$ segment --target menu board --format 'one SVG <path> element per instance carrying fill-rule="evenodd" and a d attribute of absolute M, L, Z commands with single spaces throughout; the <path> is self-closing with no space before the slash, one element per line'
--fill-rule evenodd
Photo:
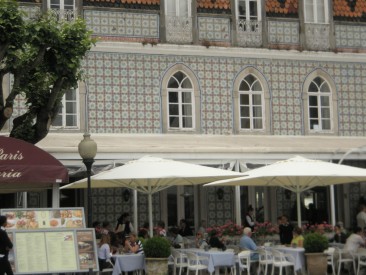
<path fill-rule="evenodd" d="M 95 239 L 95 234 L 93 229 L 66 229 L 50 230 L 44 229 L 28 231 L 16 230 L 7 233 L 12 240 L 14 245 L 13 252 L 13 256 L 9 255 L 9 259 L 13 268 L 14 273 L 19 274 L 32 274 L 68 272 L 84 272 L 91 268 L 95 271 L 99 270 L 97 258 L 97 249 Z"/>
<path fill-rule="evenodd" d="M 26 230 L 32 230 L 52 228 L 54 229 L 61 228 L 85 228 L 85 217 L 84 213 L 83 208 L 72 208 L 46 209 L 39 208 L 35 209 L 1 209 L 1 215 L 5 215 L 7 218 L 7 229 Z"/>

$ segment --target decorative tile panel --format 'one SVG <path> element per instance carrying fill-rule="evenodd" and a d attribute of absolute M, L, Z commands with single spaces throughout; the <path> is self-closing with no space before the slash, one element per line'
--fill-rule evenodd
<path fill-rule="evenodd" d="M 335 24 L 336 48 L 361 48 L 365 49 L 366 47 L 366 26 L 364 25 L 347 25 Z"/>
<path fill-rule="evenodd" d="M 299 22 L 279 21 L 268 21 L 268 42 L 274 44 L 299 44 Z"/>
<path fill-rule="evenodd" d="M 305 28 L 306 46 L 307 50 L 329 50 L 330 46 L 329 41 L 329 25 L 323 24 L 305 24 Z"/>
<path fill-rule="evenodd" d="M 166 36 L 167 42 L 172 43 L 182 44 L 185 43 L 190 43 L 193 41 L 192 34 L 192 18 L 190 17 L 167 16 L 166 16 L 165 18 L 166 26 Z"/>
<path fill-rule="evenodd" d="M 208 217 L 207 222 L 208 227 L 216 225 L 222 225 L 229 221 L 233 221 L 234 216 L 233 199 L 233 192 L 231 187 L 221 187 L 224 191 L 223 199 L 219 199 L 216 193 L 218 187 L 216 188 L 207 188 L 207 202 L 208 208 L 207 213 Z"/>
<path fill-rule="evenodd" d="M 131 37 L 154 38 L 159 38 L 159 17 L 157 14 L 139 13 L 133 13 L 109 11 L 84 10 L 84 18 L 89 29 L 92 30 L 94 35 L 113 36 Z"/>
<path fill-rule="evenodd" d="M 228 18 L 224 18 L 202 17 L 198 17 L 198 22 L 199 40 L 220 41 L 226 42 L 230 42 L 230 21 Z"/>

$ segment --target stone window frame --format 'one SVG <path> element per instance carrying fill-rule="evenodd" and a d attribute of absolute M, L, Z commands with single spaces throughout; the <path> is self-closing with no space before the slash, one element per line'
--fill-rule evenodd
<path fill-rule="evenodd" d="M 304 116 L 303 120 L 304 124 L 304 135 L 338 135 L 338 98 L 337 93 L 336 86 L 333 80 L 330 75 L 321 69 L 316 69 L 310 73 L 306 78 L 303 84 L 302 92 L 303 112 Z M 309 113 L 309 95 L 308 91 L 309 87 L 312 82 L 316 77 L 321 77 L 328 85 L 331 91 L 330 106 L 331 130 L 325 130 L 319 129 L 315 130 L 310 128 Z"/>
<path fill-rule="evenodd" d="M 234 134 L 242 134 L 261 135 L 265 134 L 267 135 L 271 133 L 271 118 L 270 97 L 271 99 L 269 86 L 267 81 L 263 74 L 257 69 L 253 67 L 248 67 L 241 70 L 236 77 L 233 84 L 233 112 Z M 262 86 L 263 96 L 263 100 L 262 104 L 263 110 L 263 129 L 240 129 L 240 121 L 239 116 L 240 118 L 239 103 L 239 89 L 241 81 L 249 74 L 251 74 L 257 78 Z"/>
<path fill-rule="evenodd" d="M 183 133 L 187 134 L 191 133 L 194 134 L 201 133 L 201 95 L 199 82 L 197 77 L 192 70 L 183 64 L 176 64 L 171 67 L 165 72 L 161 82 L 161 115 L 162 133 Z M 170 79 L 174 74 L 179 71 L 185 74 L 190 80 L 192 84 L 193 89 L 194 109 L 193 116 L 194 124 L 194 128 L 188 129 L 169 129 L 169 123 L 168 100 L 168 91 L 167 86 Z"/>

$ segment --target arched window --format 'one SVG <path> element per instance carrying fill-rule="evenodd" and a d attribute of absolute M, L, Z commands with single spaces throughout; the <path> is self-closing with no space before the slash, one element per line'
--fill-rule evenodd
<path fill-rule="evenodd" d="M 236 79 L 234 83 L 234 125 L 236 133 L 244 132 L 259 133 L 270 133 L 269 100 L 269 92 L 267 83 L 262 74 L 252 67 L 249 67 L 242 71 Z"/>
<path fill-rule="evenodd" d="M 326 73 L 320 70 L 317 70 L 310 74 L 305 82 L 304 87 L 303 99 L 304 103 L 304 114 L 305 116 L 304 121 L 305 133 L 329 133 L 336 132 L 338 128 L 338 121 L 336 109 L 337 108 L 336 99 L 335 86 Z"/>
<path fill-rule="evenodd" d="M 194 132 L 200 130 L 200 103 L 198 87 L 198 82 L 194 74 L 183 65 L 181 64 L 177 64 L 168 70 L 166 73 L 162 83 L 162 92 L 163 132 L 183 132 L 181 131 Z"/>

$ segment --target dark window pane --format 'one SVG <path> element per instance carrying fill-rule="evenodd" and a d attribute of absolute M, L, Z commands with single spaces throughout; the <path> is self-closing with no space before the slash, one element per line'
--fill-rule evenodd
<path fill-rule="evenodd" d="M 66 126 L 77 126 L 76 117 L 76 115 L 66 115 Z"/>
<path fill-rule="evenodd" d="M 321 117 L 324 118 L 330 118 L 330 109 L 328 108 L 322 108 L 321 111 Z"/>
<path fill-rule="evenodd" d="M 322 108 L 324 106 L 330 106 L 330 100 L 329 96 L 321 96 L 321 104 Z"/>
<path fill-rule="evenodd" d="M 254 119 L 253 120 L 253 128 L 256 129 L 261 129 L 263 128 L 262 119 L 256 118 Z"/>
<path fill-rule="evenodd" d="M 66 103 L 66 113 L 69 114 L 71 113 L 74 114 L 76 113 L 76 102 L 70 102 Z"/>
<path fill-rule="evenodd" d="M 192 88 L 192 84 L 190 80 L 187 78 L 182 82 L 182 83 L 181 87 L 184 88 Z"/>
<path fill-rule="evenodd" d="M 318 86 L 312 82 L 309 87 L 309 92 L 318 92 L 319 90 Z"/>
<path fill-rule="evenodd" d="M 262 87 L 259 81 L 257 80 L 252 87 L 252 90 L 255 91 L 262 91 Z"/>
<path fill-rule="evenodd" d="M 320 91 L 326 93 L 330 93 L 330 89 L 329 85 L 325 82 L 324 82 L 320 89 Z"/>
<path fill-rule="evenodd" d="M 251 85 L 255 82 L 253 81 L 256 81 L 256 77 L 252 76 L 254 75 L 248 74 L 250 75 L 247 75 L 244 79 L 247 81 L 250 86 L 253 86 Z"/>
<path fill-rule="evenodd" d="M 62 126 L 62 117 L 59 113 L 59 116 L 58 114 L 52 124 L 54 126 Z"/>
<path fill-rule="evenodd" d="M 192 117 L 183 117 L 183 128 L 192 128 L 193 126 L 192 121 Z"/>
<path fill-rule="evenodd" d="M 261 95 L 254 95 L 252 96 L 253 104 L 254 105 L 260 105 L 262 104 L 261 99 Z"/>
<path fill-rule="evenodd" d="M 316 108 L 309 108 L 309 117 L 312 118 L 318 118 L 318 109 Z"/>
<path fill-rule="evenodd" d="M 169 126 L 172 128 L 178 128 L 179 126 L 179 119 L 178 117 L 170 116 L 169 119 Z"/>
<path fill-rule="evenodd" d="M 240 94 L 240 105 L 249 105 L 249 95 L 247 94 Z"/>
<path fill-rule="evenodd" d="M 326 120 L 322 119 L 322 126 L 323 130 L 329 130 L 331 129 L 331 125 L 330 120 Z"/>
<path fill-rule="evenodd" d="M 262 107 L 253 107 L 253 117 L 261 118 L 262 116 Z"/>
<path fill-rule="evenodd" d="M 318 106 L 318 100 L 317 96 L 309 96 L 309 106 Z"/>
<path fill-rule="evenodd" d="M 169 104 L 169 113 L 170 117 L 172 115 L 179 115 L 179 109 L 177 104 Z"/>
<path fill-rule="evenodd" d="M 171 77 L 168 83 L 168 86 L 166 87 L 171 88 L 179 88 L 179 85 L 177 81 L 174 77 Z"/>
<path fill-rule="evenodd" d="M 242 119 L 241 120 L 241 128 L 244 129 L 250 129 L 250 120 L 245 118 L 244 118 Z"/>
<path fill-rule="evenodd" d="M 190 92 L 183 92 L 182 95 L 182 102 L 185 103 L 192 103 L 192 93 Z"/>
<path fill-rule="evenodd" d="M 249 108 L 248 106 L 244 106 L 240 108 L 240 116 L 243 117 L 249 117 L 250 111 L 249 113 Z"/>
<path fill-rule="evenodd" d="M 250 88 L 247 82 L 246 81 L 242 81 L 239 88 L 239 91 L 249 91 L 250 89 Z"/>
<path fill-rule="evenodd" d="M 185 117 L 187 115 L 190 116 L 192 115 L 192 106 L 190 105 L 184 104 L 182 107 L 182 112 Z"/>
<path fill-rule="evenodd" d="M 318 119 L 311 119 L 310 122 L 310 129 L 314 129 L 314 127 L 317 128 L 319 124 L 319 123 Z"/>
<path fill-rule="evenodd" d="M 169 92 L 169 103 L 178 103 L 178 92 Z"/>
<path fill-rule="evenodd" d="M 185 74 L 180 71 L 176 73 L 175 72 L 174 76 L 178 81 L 179 83 L 183 81 L 182 80 L 187 76 Z"/>
<path fill-rule="evenodd" d="M 76 100 L 76 91 L 74 90 L 70 90 L 66 92 L 65 95 L 66 100 Z"/>

